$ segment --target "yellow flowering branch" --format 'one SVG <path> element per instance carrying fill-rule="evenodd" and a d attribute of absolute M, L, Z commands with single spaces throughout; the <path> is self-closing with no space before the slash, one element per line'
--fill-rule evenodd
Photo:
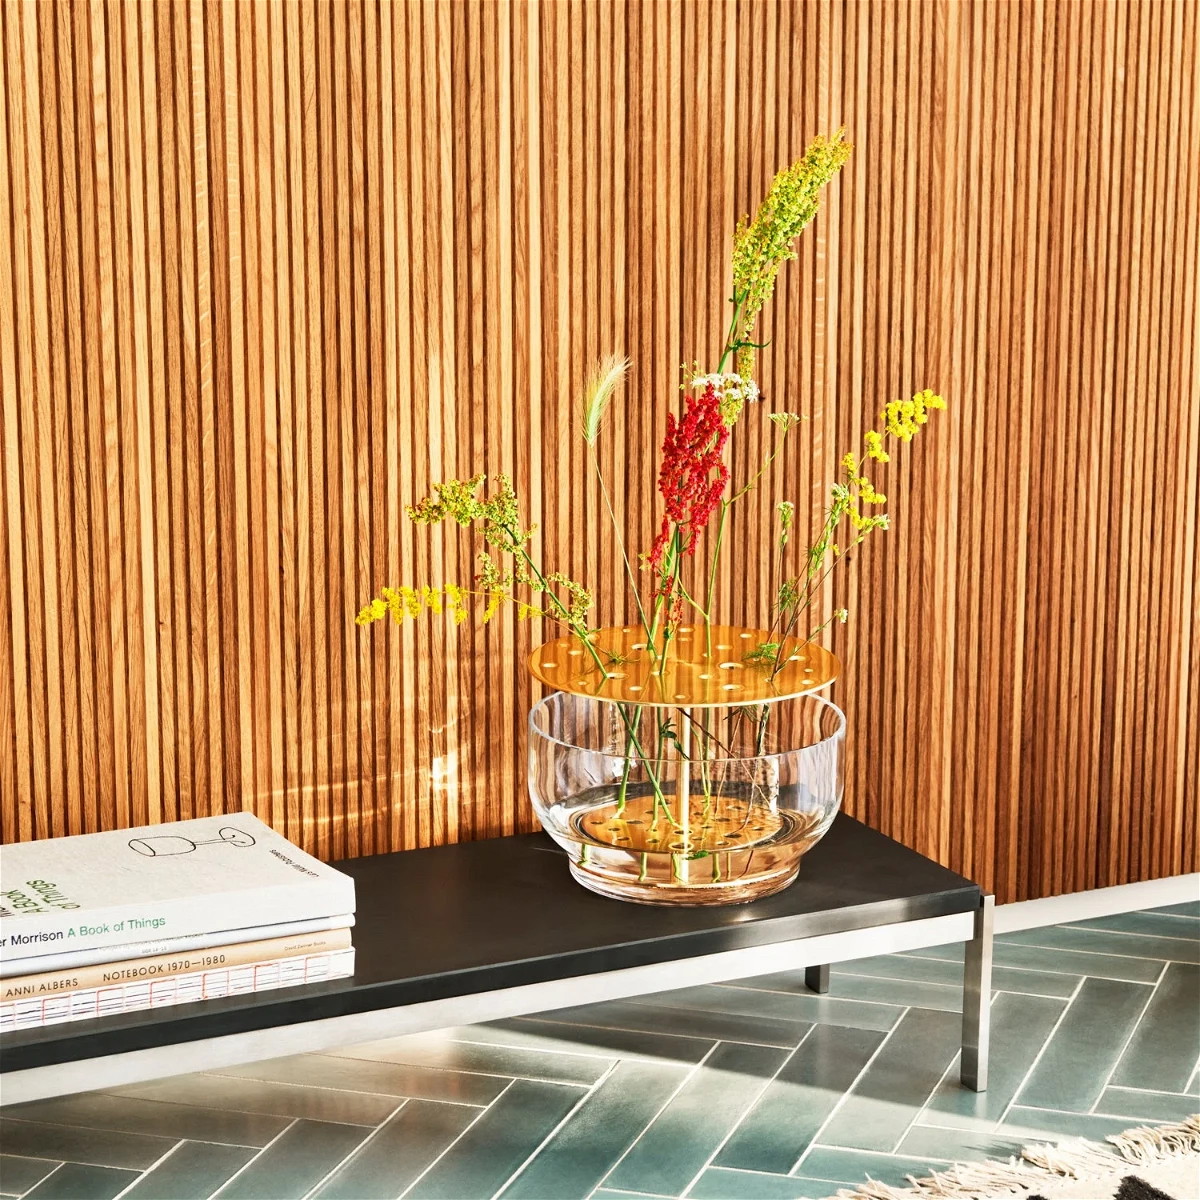
<path fill-rule="evenodd" d="M 888 515 L 864 513 L 862 505 L 880 506 L 888 499 L 877 490 L 863 471 L 867 458 L 886 464 L 891 459 L 883 444 L 888 437 L 908 443 L 928 421 L 930 411 L 946 408 L 942 397 L 925 388 L 907 400 L 889 401 L 880 414 L 883 432 L 872 430 L 864 435 L 865 457 L 861 460 L 849 452 L 841 460 L 843 479 L 831 488 L 831 498 L 819 536 L 809 548 L 803 575 L 787 579 L 780 585 L 771 633 L 780 632 L 750 653 L 749 661 L 771 661 L 773 676 L 783 667 L 783 646 L 793 634 L 802 613 L 808 610 L 830 572 L 848 549 L 859 546 L 872 531 L 888 529 Z M 786 544 L 794 510 L 780 506 L 780 551 Z M 845 622 L 849 611 L 840 609 L 810 632 L 809 640 L 821 634 L 835 618 Z M 844 520 L 848 520 L 854 533 L 845 550 L 834 539 Z"/>
<path fill-rule="evenodd" d="M 753 221 L 743 218 L 736 228 L 733 250 L 733 318 L 719 369 L 723 369 L 729 354 L 737 354 L 737 372 L 748 379 L 753 375 L 754 351 L 762 346 L 749 340 L 760 310 L 773 293 L 776 277 L 783 262 L 796 257 L 795 240 L 819 210 L 819 191 L 830 182 L 847 160 L 853 147 L 844 140 L 844 130 L 839 129 L 832 138 L 818 137 L 811 142 L 802 158 L 777 174 Z"/>
<path fill-rule="evenodd" d="M 450 519 L 463 528 L 480 522 L 485 542 L 513 558 L 513 570 L 503 572 L 488 553 L 480 556 L 479 590 L 466 589 L 453 584 L 418 589 L 411 587 L 385 588 L 356 615 L 356 622 L 363 626 L 390 614 L 398 624 L 425 611 L 440 612 L 443 596 L 450 605 L 457 624 L 466 618 L 465 596 L 487 597 L 482 620 L 489 621 L 506 601 L 515 604 L 519 617 L 545 616 L 569 627 L 587 646 L 591 646 L 586 620 L 592 604 L 591 592 L 560 572 L 545 572 L 531 559 L 527 548 L 536 528 L 522 526 L 516 496 L 508 476 L 496 475 L 497 491 L 488 498 L 479 494 L 487 477 L 481 473 L 467 480 L 451 480 L 436 484 L 431 495 L 406 510 L 416 524 L 432 525 Z M 515 585 L 525 586 L 535 595 L 544 595 L 549 603 L 546 609 L 519 599 L 511 593 Z M 603 665 L 592 649 L 598 667 Z M 565 599 L 556 593 L 556 588 L 565 593 Z"/>
<path fill-rule="evenodd" d="M 356 614 L 355 623 L 360 626 L 371 624 L 390 615 L 395 624 L 402 625 L 406 619 L 418 619 L 422 614 L 440 615 L 446 610 L 453 616 L 455 625 L 461 625 L 470 614 L 465 600 L 469 598 L 487 600 L 481 619 L 486 624 L 505 602 L 517 607 L 519 619 L 550 616 L 545 612 L 503 591 L 470 589 L 447 583 L 440 586 L 424 586 L 417 588 L 403 585 L 395 588 L 382 587 L 379 596 L 373 599 Z"/>

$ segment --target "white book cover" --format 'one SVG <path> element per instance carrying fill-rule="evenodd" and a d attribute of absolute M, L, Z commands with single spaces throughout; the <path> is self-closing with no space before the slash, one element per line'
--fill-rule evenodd
<path fill-rule="evenodd" d="M 253 925 L 257 927 L 354 912 L 354 880 L 299 849 L 248 812 L 153 826 L 0 846 L 0 961 L 59 951 L 92 949 L 153 940 L 180 938 Z"/>

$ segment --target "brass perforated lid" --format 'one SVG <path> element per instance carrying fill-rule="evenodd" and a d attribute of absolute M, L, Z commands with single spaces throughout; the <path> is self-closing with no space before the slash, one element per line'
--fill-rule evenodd
<path fill-rule="evenodd" d="M 835 656 L 818 645 L 792 638 L 783 647 L 783 668 L 772 678 L 772 665 L 745 661 L 746 656 L 773 637 L 765 631 L 735 626 L 681 626 L 671 644 L 668 662 L 661 675 L 645 641 L 645 631 L 637 625 L 600 629 L 593 634 L 592 643 L 604 665 L 603 672 L 586 646 L 574 634 L 554 639 L 535 649 L 529 658 L 531 673 L 549 688 L 610 701 L 660 707 L 710 707 L 772 702 L 816 691 L 828 685 L 837 676 L 840 664 Z"/>

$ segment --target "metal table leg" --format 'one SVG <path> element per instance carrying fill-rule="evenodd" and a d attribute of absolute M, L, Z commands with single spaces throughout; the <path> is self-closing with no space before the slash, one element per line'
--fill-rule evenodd
<path fill-rule="evenodd" d="M 805 971 L 805 984 L 807 988 L 816 993 L 828 993 L 830 984 L 830 971 L 829 964 L 807 967 Z"/>
<path fill-rule="evenodd" d="M 962 1045 L 960 1077 L 964 1086 L 978 1092 L 986 1091 L 990 1029 L 990 1008 L 994 895 L 984 895 L 975 917 L 974 938 L 966 944 L 964 971 Z"/>

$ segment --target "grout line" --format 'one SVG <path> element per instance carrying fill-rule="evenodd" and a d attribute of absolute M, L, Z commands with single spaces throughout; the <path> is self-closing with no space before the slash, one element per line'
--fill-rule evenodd
<path fill-rule="evenodd" d="M 1197 1099 L 1195 1093 L 1189 1090 L 1181 1091 L 1176 1091 L 1135 1087 L 1131 1085 L 1120 1084 L 1111 1086 L 1120 1090 L 1155 1096 L 1164 1096 L 1172 1098 Z"/>
<path fill-rule="evenodd" d="M 678 1198 L 665 1196 L 661 1193 L 646 1193 L 630 1188 L 623 1188 L 618 1190 L 623 1194 L 627 1193 L 639 1197 L 643 1197 L 647 1200 L 678 1200 Z M 592 1200 L 602 1189 L 602 1185 L 597 1185 L 588 1195 L 587 1200 Z"/>
<path fill-rule="evenodd" d="M 480 1111 L 472 1121 L 450 1142 L 446 1146 L 410 1183 L 406 1189 L 401 1193 L 401 1198 L 405 1197 L 462 1139 L 487 1112 L 500 1101 L 515 1084 L 516 1080 L 510 1080 L 509 1084 L 500 1092 L 486 1109 Z"/>
<path fill-rule="evenodd" d="M 371 1063 L 438 1072 L 447 1075 L 463 1074 L 489 1078 L 502 1079 L 510 1083 L 518 1078 L 541 1082 L 560 1083 L 565 1082 L 536 1075 L 521 1075 L 517 1076 L 496 1072 L 473 1070 L 460 1067 L 434 1067 L 419 1063 L 380 1060 L 346 1056 L 336 1056 L 342 1061 Z M 358 1095 L 377 1096 L 383 1098 L 400 1098 L 391 1093 L 360 1092 L 350 1089 L 304 1084 L 280 1083 L 279 1086 L 296 1087 L 308 1090 L 323 1090 Z M 251 1079 L 255 1082 L 274 1083 L 278 1081 L 254 1079 L 250 1076 L 231 1075 L 219 1077 L 227 1079 L 232 1078 Z M 495 1043 L 471 1043 L 470 1044 L 494 1048 Z M 586 1087 L 587 1083 L 566 1081 L 573 1086 Z M 506 1049 L 525 1049 L 518 1046 L 505 1046 Z M 588 1057 L 604 1058 L 607 1056 L 597 1055 Z"/>
<path fill-rule="evenodd" d="M 1074 949 L 1051 946 L 1036 945 L 1024 942 L 1002 942 L 998 937 L 994 939 L 994 948 L 1004 946 L 1051 952 L 1060 955 L 1086 955 L 1123 961 L 1128 959 L 1161 965 L 1172 960 L 1146 955 L 1122 955 L 1107 951 Z M 994 957 L 994 966 L 1000 966 L 1007 970 L 1023 970 L 1041 974 L 1062 974 L 1076 977 L 1089 975 L 1088 971 L 1080 969 L 1072 971 L 1057 970 L 1053 967 L 1026 967 L 996 962 Z M 901 955 L 923 961 L 936 961 L 958 963 L 962 959 L 950 959 L 922 953 L 922 947 L 912 951 L 896 952 Z M 1119 978 L 1119 982 L 1146 982 Z M 1092 975 L 1093 978 L 1104 979 L 1109 976 Z"/>
<path fill-rule="evenodd" d="M 879 1001 L 862 1000 L 848 997 L 832 997 L 827 994 L 819 994 L 803 991 L 786 991 L 779 989 L 749 986 L 742 983 L 725 983 L 709 985 L 715 987 L 722 987 L 732 991 L 745 991 L 770 995 L 782 995 L 801 999 L 810 998 L 816 1001 L 835 1000 L 841 1003 L 869 1005 L 893 1009 L 911 1007 Z M 803 1017 L 774 1019 L 805 1021 Z"/>
<path fill-rule="evenodd" d="M 1089 1112 L 1094 1112 L 1096 1106 L 1102 1098 L 1105 1090 L 1111 1085 L 1111 1081 L 1122 1061 L 1133 1039 L 1140 1027 L 1151 1004 L 1156 996 L 1171 964 L 1166 962 L 1150 993 L 1113 1063 L 1112 1067 L 1106 1077 Z"/>
<path fill-rule="evenodd" d="M 874 1052 L 868 1059 L 849 1086 L 843 1093 L 814 1134 L 809 1144 L 786 1174 L 791 1177 L 797 1173 L 822 1134 L 847 1101 L 863 1078 L 883 1052 L 906 1015 L 912 1010 L 910 1006 L 904 1008 L 900 1016 L 885 1034 Z"/>
<path fill-rule="evenodd" d="M 38 1117 L 30 1118 L 18 1116 L 4 1114 L 4 1120 L 43 1125 L 60 1129 L 85 1130 L 98 1133 L 126 1135 L 133 1137 L 147 1137 L 168 1140 L 174 1135 L 146 1133 L 110 1125 L 92 1123 L 93 1118 L 76 1118 L 70 1121 L 45 1119 Z M 180 1140 L 207 1145 L 259 1150 L 261 1147 L 253 1143 L 220 1140 L 209 1137 L 205 1138 L 189 1136 Z M 289 1115 L 252 1112 L 242 1114 L 249 1116 L 260 1116 L 288 1121 L 297 1119 Z M 216 1110 L 211 1106 L 177 1104 L 176 1107 L 186 1107 L 208 1112 L 215 1111 L 241 1112 L 241 1110 Z M 147 1104 L 171 1104 L 170 1100 L 155 1101 L 145 1100 Z M 108 1164 L 89 1164 L 94 1165 L 112 1165 Z"/>
<path fill-rule="evenodd" d="M 293 1087 L 305 1092 L 334 1092 L 340 1096 L 369 1096 L 378 1100 L 424 1099 L 424 1097 L 409 1097 L 397 1092 L 375 1092 L 358 1087 L 336 1087 L 331 1084 L 295 1084 L 283 1079 L 259 1079 L 252 1075 L 217 1075 L 213 1073 L 217 1079 L 244 1079 L 253 1084 L 265 1084 L 271 1087 Z M 455 1068 L 431 1067 L 427 1070 L 442 1070 L 451 1075 L 485 1075 L 489 1079 L 515 1079 L 513 1075 L 490 1075 L 480 1070 L 459 1070 Z M 372 1058 L 343 1058 L 343 1062 L 378 1062 L 380 1067 L 415 1067 L 415 1063 L 388 1063 Z M 251 1116 L 288 1117 L 288 1112 L 261 1112 L 257 1110 L 221 1109 L 217 1111 L 244 1112 Z M 370 1122 L 354 1121 L 337 1121 L 330 1117 L 318 1117 L 319 1121 L 328 1121 L 332 1124 L 366 1124 L 370 1127 Z M 212 1109 L 212 1104 L 191 1104 L 188 1108 Z M 216 1142 L 216 1145 L 244 1146 L 245 1142 Z M 478 1109 L 487 1108 L 487 1104 L 468 1104 L 467 1108 Z M 442 1100 L 442 1104 L 463 1104 L 462 1100 Z M 188 1138 L 187 1141 L 204 1141 L 204 1138 Z M 153 1105 L 161 1102 L 150 1100 Z"/>
<path fill-rule="evenodd" d="M 612 1025 L 598 1025 L 584 1021 L 567 1021 L 543 1015 L 532 1016 L 511 1018 L 521 1021 L 534 1021 L 561 1026 L 565 1029 L 576 1028 L 639 1034 L 656 1038 L 671 1038 L 703 1042 L 714 1042 L 721 1039 L 717 1039 L 695 1035 L 674 1033 Z M 635 1053 L 622 1050 L 615 1051 L 621 1058 L 638 1057 Z M 642 1055 L 652 1060 L 659 1059 L 667 1056 Z M 599 1054 L 596 1057 L 612 1057 Z"/>
<path fill-rule="evenodd" d="M 997 1120 L 994 1128 L 999 1129 L 1018 1100 L 1024 1088 L 1053 1040 L 1088 978 L 1084 976 L 1080 980 L 1070 997 L 1066 998 L 1061 1012 L 1046 1036 L 1037 1054 L 1019 1083 L 1013 1092 L 1012 1097 Z"/>
<path fill-rule="evenodd" d="M 957 994 L 961 994 L 961 985 L 925 980 L 914 980 L 902 977 L 869 975 L 865 973 L 845 972 L 855 979 L 873 979 L 881 982 L 911 984 L 917 986 L 940 987 Z M 992 986 L 993 999 L 1001 993 L 1032 998 L 1061 1000 L 1065 998 L 1061 994 L 1040 992 L 1027 992 L 1008 987 Z M 937 1009 L 925 1004 L 912 1005 L 932 1011 L 946 1011 L 961 1012 L 961 1002 L 955 1009 Z M 1079 979 L 1082 975 L 1054 972 L 1045 973 L 1061 974 L 1065 978 Z M 1002 968 L 1008 970 L 1025 970 L 1031 974 L 1044 973 L 1023 968 Z M 887 1001 L 857 1001 L 864 1003 L 875 1003 L 892 1007 Z M 837 996 L 832 999 L 857 1000 L 853 997 Z M 924 961 L 951 961 L 926 959 Z M 1141 982 L 1139 981 L 1119 981 L 1123 982 Z"/>
<path fill-rule="evenodd" d="M 1174 961 L 1186 962 L 1187 960 L 1172 959 L 1157 955 L 1139 954 L 1124 954 L 1115 951 L 1080 948 L 1076 949 L 1037 942 L 1024 941 L 1016 942 L 1002 942 L 998 936 L 995 943 L 1052 951 L 1056 953 L 1085 953 L 1120 959 L 1133 959 L 1165 964 Z M 1119 933 L 1119 936 L 1143 939 L 1150 935 Z M 1102 933 L 1111 933 L 1116 937 L 1119 931 L 1104 931 L 1096 930 L 1091 932 Z M 1049 929 L 1064 928 L 1063 926 L 1048 927 Z M 1018 931 L 1025 933 L 1034 931 Z"/>
<path fill-rule="evenodd" d="M 164 1079 L 144 1082 L 151 1084 L 167 1082 L 172 1078 L 177 1080 L 201 1078 L 216 1079 L 226 1082 L 233 1080 L 301 1091 L 320 1091 L 352 1096 L 368 1096 L 380 1099 L 397 1099 L 402 1098 L 389 1093 L 374 1093 L 314 1084 L 298 1083 L 258 1078 L 244 1075 L 225 1075 L 214 1072 L 196 1072 Z M 272 1112 L 261 1109 L 244 1109 L 231 1102 L 224 1103 L 219 1107 L 213 1104 L 134 1095 L 125 1092 L 101 1091 L 93 1094 L 157 1105 L 167 1105 L 196 1110 L 226 1112 L 291 1121 L 298 1119 L 289 1113 Z M 371 1127 L 369 1122 L 339 1120 L 322 1116 L 320 1120 L 335 1124 L 360 1125 Z M 246 1143 L 214 1141 L 210 1139 L 187 1138 L 191 1141 L 204 1141 L 218 1145 L 246 1146 Z M 81 1125 L 77 1122 L 70 1127 L 101 1128 L 107 1127 Z M 129 1132 L 125 1130 L 106 1130 L 110 1132 Z M 371 1060 L 346 1060 L 351 1061 L 375 1061 Z M 123 1087 L 138 1087 L 136 1084 Z"/>
<path fill-rule="evenodd" d="M 715 1159 L 763 1096 L 772 1083 L 776 1082 L 780 1074 L 817 1028 L 817 1023 L 813 1023 L 800 1040 L 783 1059 L 779 1066 L 757 1091 L 745 1107 L 741 1115 L 732 1124 L 695 1175 L 684 1188 L 680 1190 L 680 1195 L 685 1195 L 696 1185 L 706 1169 L 712 1165 Z"/>
<path fill-rule="evenodd" d="M 27 1194 L 43 1184 L 67 1164 L 64 1162 L 59 1162 L 47 1174 L 24 1193 L 21 1193 L 22 1196 Z M 99 1164 L 90 1164 L 93 1165 L 101 1165 Z"/>
<path fill-rule="evenodd" d="M 960 1063 L 962 1050 L 960 1042 L 959 1048 L 952 1056 L 946 1067 L 922 1103 L 917 1106 L 914 1115 L 897 1140 L 891 1152 L 894 1155 L 898 1153 L 899 1147 L 917 1124 L 921 1116 L 928 1108 L 929 1103 L 953 1070 L 956 1065 Z M 991 1015 L 991 1009 L 995 1002 L 996 994 L 993 990 L 989 996 L 988 1007 L 988 1020 L 990 1029 Z M 965 985 L 964 987 L 964 1002 L 965 1000 Z"/>
<path fill-rule="evenodd" d="M 71 1126 L 45 1122 L 35 1122 L 21 1118 L 4 1116 L 3 1121 L 27 1125 L 51 1125 L 56 1128 L 67 1129 L 86 1129 L 90 1132 L 107 1133 L 117 1133 L 141 1139 L 149 1138 L 162 1141 L 171 1139 L 155 1135 L 131 1133 L 127 1131 L 96 1130 L 83 1126 Z M 63 1161 L 76 1164 L 126 1170 L 138 1170 L 133 1167 L 117 1167 L 111 1162 L 90 1160 L 85 1158 L 73 1157 Z M 59 1161 L 53 1158 L 47 1158 L 43 1153 L 17 1156 L 45 1161 Z M 189 1139 L 177 1139 L 180 1141 Z M 174 1144 L 171 1149 L 175 1149 Z"/>
<path fill-rule="evenodd" d="M 1023 1104 L 1011 1106 L 1035 1112 L 1041 1112 L 1074 1117 L 1085 1117 L 1095 1115 L 1091 1113 L 1084 1113 L 1063 1109 L 1058 1109 L 1048 1108 L 1042 1105 Z"/>
<path fill-rule="evenodd" d="M 551 1141 L 575 1116 L 605 1081 L 611 1077 L 619 1063 L 614 1062 L 604 1074 L 593 1083 L 546 1135 L 520 1165 L 504 1181 L 493 1195 L 494 1200 L 498 1199 L 504 1192 L 533 1161 Z"/>
<path fill-rule="evenodd" d="M 1075 931 L 1105 933 L 1126 937 L 1145 938 L 1159 938 L 1170 941 L 1182 941 L 1190 944 L 1196 942 L 1197 937 L 1196 933 L 1186 934 L 1150 933 L 1145 931 L 1135 931 L 1124 929 L 1108 928 L 1104 926 L 1093 924 L 1068 923 L 1064 925 L 1050 928 L 1065 928 Z M 1109 918 L 1088 918 L 1089 921 L 1101 921 Z M 1197 920 L 1194 918 L 1177 918 L 1185 920 Z"/>
<path fill-rule="evenodd" d="M 668 1033 L 656 1034 L 651 1031 L 634 1029 L 621 1026 L 596 1025 L 581 1021 L 571 1022 L 540 1016 L 534 1018 L 511 1018 L 517 1020 L 536 1020 L 541 1023 L 556 1025 L 565 1030 L 576 1028 L 640 1034 L 664 1038 L 680 1038 L 698 1041 L 710 1041 L 715 1040 Z M 615 1059 L 634 1057 L 644 1058 L 652 1061 L 670 1056 L 660 1055 L 640 1054 L 636 1052 L 628 1052 L 614 1048 L 611 1052 L 607 1053 L 597 1047 L 589 1047 L 586 1053 L 581 1051 L 577 1056 L 611 1062 Z M 468 1044 L 495 1046 L 503 1045 L 511 1049 L 529 1050 L 527 1046 L 497 1042 L 493 1043 L 470 1043 Z M 537 1049 L 530 1051 L 536 1053 L 557 1053 L 557 1051 L 542 1051 Z M 529 1036 L 539 1036 L 533 1031 L 529 1031 Z M 569 1055 L 573 1052 L 563 1051 Z"/>
<path fill-rule="evenodd" d="M 1140 1113 L 1134 1112 L 1118 1112 L 1106 1111 L 1104 1112 L 1092 1112 L 1087 1115 L 1105 1119 L 1109 1118 L 1123 1121 L 1146 1122 L 1152 1121 L 1160 1123 L 1167 1119 L 1161 1115 L 1151 1116 L 1144 1111 Z M 1197 1104 L 1193 1111 L 1200 1110 L 1200 1104 Z M 1195 1100 L 1195 1097 L 1184 1096 L 1183 1098 Z"/>
<path fill-rule="evenodd" d="M 1163 1118 L 1156 1117 L 1152 1118 L 1143 1115 L 1102 1112 L 1089 1112 L 1083 1113 L 1060 1109 L 1052 1109 L 1034 1105 L 1017 1105 L 1021 1110 L 1033 1113 L 1046 1113 L 1057 1116 L 1084 1118 L 1110 1119 L 1124 1121 L 1143 1121 L 1152 1120 L 1161 1122 Z M 1040 1135 L 1049 1140 L 1066 1136 L 1074 1136 L 1043 1130 Z M 994 1133 L 1005 1134 L 1005 1129 L 999 1127 Z M 1183 1094 L 1177 1094 L 1184 1099 L 1196 1099 Z M 1172 1093 L 1162 1093 L 1165 1095 L 1176 1096 Z M 1010 1128 L 1019 1128 L 1022 1126 L 1015 1125 Z"/>
<path fill-rule="evenodd" d="M 50 1170 L 21 1193 L 2 1193 L 6 1200 L 10 1200 L 14 1197 L 18 1200 L 34 1190 L 61 1166 L 65 1163 L 59 1160 L 43 1158 L 39 1155 L 22 1155 L 13 1157 L 20 1157 L 32 1162 L 43 1162 L 50 1165 Z"/>
<path fill-rule="evenodd" d="M 850 1154 L 875 1155 L 886 1158 L 897 1158 L 918 1163 L 941 1162 L 951 1163 L 952 1159 L 940 1159 L 908 1154 L 897 1154 L 892 1152 L 872 1150 L 814 1142 L 812 1148 L 833 1150 Z M 966 1132 L 961 1129 L 956 1132 Z"/>
<path fill-rule="evenodd" d="M 140 1183 L 154 1170 L 183 1146 L 188 1139 L 180 1139 L 156 1160 L 143 1170 L 124 1188 L 113 1199 L 119 1200 Z"/>
<path fill-rule="evenodd" d="M 796 1042 L 764 1041 L 748 1042 L 741 1039 L 705 1037 L 697 1035 L 660 1032 L 651 1030 L 609 1025 L 596 1025 L 585 1022 L 556 1021 L 540 1016 L 535 1018 L 512 1018 L 518 1020 L 537 1020 L 546 1023 L 560 1025 L 564 1028 L 594 1029 L 603 1032 L 621 1032 L 653 1037 L 657 1039 L 673 1038 L 697 1042 L 713 1043 L 723 1041 L 729 1044 L 751 1045 L 770 1048 L 793 1049 Z M 656 1055 L 612 1048 L 620 1060 L 659 1061 L 681 1062 L 666 1055 Z M 728 1014 L 706 1009 L 697 1011 L 742 1018 L 747 1021 L 755 1019 L 744 1014 Z M 797 1024 L 807 1023 L 802 1020 L 785 1018 L 770 1018 Z M 600 1058 L 611 1058 L 612 1055 L 595 1054 Z M 672 1010 L 677 1011 L 694 1011 L 690 1010 Z"/>
<path fill-rule="evenodd" d="M 687 1070 L 678 1084 L 638 1135 L 630 1144 L 604 1175 L 597 1187 L 603 1187 L 611 1175 L 629 1155 L 663 1113 L 682 1091 L 699 1073 L 722 1043 L 717 1040 L 700 1061 Z"/>
<path fill-rule="evenodd" d="M 931 1120 L 925 1120 L 920 1122 L 918 1127 L 924 1129 L 934 1129 L 964 1135 L 983 1134 L 990 1138 L 1004 1135 L 1004 1131 L 998 1127 L 987 1129 L 978 1124 L 957 1126 L 953 1125 L 940 1124 Z M 950 1114 L 935 1113 L 936 1116 L 945 1116 Z M 1078 1114 L 1067 1114 L 1063 1115 L 1080 1115 Z M 1043 1110 L 1047 1111 L 1058 1111 L 1056 1110 Z"/>
<path fill-rule="evenodd" d="M 859 972 L 847 970 L 843 966 L 842 973 L 854 979 L 874 979 L 882 982 L 910 984 L 916 986 L 923 986 L 945 988 L 951 991 L 961 991 L 961 986 L 953 983 L 945 983 L 933 980 L 916 980 L 901 976 L 878 975 L 864 971 Z M 925 962 L 950 961 L 930 959 L 919 960 Z M 885 1001 L 864 1001 L 872 1003 L 888 1003 Z M 854 997 L 836 997 L 834 998 L 858 999 Z"/>
<path fill-rule="evenodd" d="M 755 1175 L 773 1179 L 784 1178 L 788 1179 L 799 1178 L 816 1182 L 829 1183 L 839 1187 L 849 1187 L 854 1186 L 852 1182 L 841 1180 L 830 1180 L 822 1177 L 810 1176 L 797 1177 L 787 1176 L 780 1176 L 776 1173 L 762 1171 L 752 1168 L 736 1168 L 716 1166 L 709 1169 L 720 1171 L 727 1171 Z M 837 1149 L 844 1149 L 840 1147 L 833 1147 Z"/>
<path fill-rule="evenodd" d="M 265 1145 L 228 1179 L 213 1193 L 214 1197 L 226 1188 L 242 1174 L 246 1171 L 274 1145 L 290 1131 L 299 1122 L 300 1118 L 294 1118 L 290 1123 Z"/>
<path fill-rule="evenodd" d="M 993 977 L 993 991 L 1036 998 L 1065 999 L 1061 994 L 1053 993 L 1023 991 L 1013 988 L 994 985 L 995 969 L 1017 972 L 1033 975 L 1046 974 L 1079 980 L 1086 972 L 1061 972 L 1048 969 L 1029 968 L 994 964 Z M 949 988 L 957 992 L 961 992 L 961 985 L 954 983 L 942 983 L 931 980 L 914 980 L 903 977 L 873 975 L 866 972 L 845 971 L 854 978 L 869 978 L 887 982 L 902 982 Z M 914 954 L 905 956 L 920 962 L 939 962 L 962 969 L 962 960 L 940 959 Z"/>
<path fill-rule="evenodd" d="M 468 1037 L 454 1039 L 454 1044 L 477 1046 L 489 1048 L 501 1047 L 533 1054 L 558 1055 L 566 1057 L 577 1057 L 591 1059 L 611 1060 L 613 1055 L 604 1053 L 597 1049 L 590 1047 L 576 1051 L 534 1047 L 515 1042 L 474 1040 Z M 555 1024 L 569 1025 L 574 1023 L 562 1021 L 554 1021 L 540 1015 L 531 1014 L 525 1017 L 505 1018 L 509 1020 L 529 1020 L 548 1021 Z M 515 1032 L 496 1028 L 493 1023 L 479 1023 L 502 1037 L 506 1032 Z M 538 1036 L 534 1031 L 528 1031 L 527 1036 Z M 585 1025 L 584 1021 L 573 1024 Z M 628 1032 L 641 1032 L 632 1030 Z"/>
<path fill-rule="evenodd" d="M 1064 1001 L 1068 998 L 1060 994 L 1051 994 L 1019 991 L 1009 988 L 993 987 L 993 1000 L 1000 994 L 1019 996 L 1029 998 Z M 1064 978 L 1071 978 L 1082 979 L 1082 976 L 1072 976 L 1064 974 Z M 1139 982 L 1137 981 L 1113 981 L 1117 982 Z"/>
<path fill-rule="evenodd" d="M 318 1192 L 322 1186 L 381 1133 L 382 1129 L 409 1103 L 409 1098 L 404 1098 L 396 1108 L 386 1117 L 356 1146 L 319 1179 L 316 1184 L 305 1193 L 303 1200 L 307 1200 Z"/>

